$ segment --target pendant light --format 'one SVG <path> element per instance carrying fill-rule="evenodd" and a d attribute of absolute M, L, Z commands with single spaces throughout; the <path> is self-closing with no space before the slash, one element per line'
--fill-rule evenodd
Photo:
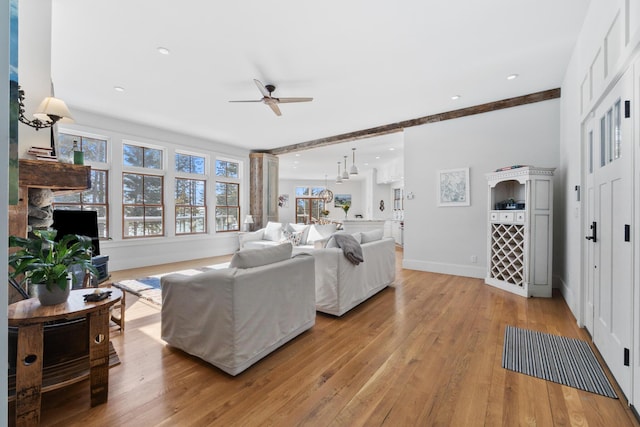
<path fill-rule="evenodd" d="M 344 156 L 344 170 L 342 173 L 342 179 L 344 180 L 348 180 L 349 178 L 349 173 L 347 170 L 347 157 L 349 156 Z"/>
<path fill-rule="evenodd" d="M 356 165 L 355 164 L 355 152 L 356 148 L 352 148 L 353 162 L 349 172 L 352 175 L 357 175 L 358 173 L 358 169 Z"/>
<path fill-rule="evenodd" d="M 325 203 L 330 203 L 333 199 L 333 193 L 332 191 L 328 189 L 327 179 L 327 175 L 325 173 L 325 185 L 323 190 L 319 193 L 319 197 L 323 199 Z"/>
<path fill-rule="evenodd" d="M 338 166 L 338 173 L 336 179 L 336 183 L 338 184 L 342 184 L 342 176 L 340 170 L 341 162 L 339 161 L 337 162 Z"/>

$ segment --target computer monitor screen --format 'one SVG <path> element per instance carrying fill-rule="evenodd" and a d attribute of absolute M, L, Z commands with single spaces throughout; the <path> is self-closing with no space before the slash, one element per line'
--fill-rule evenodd
<path fill-rule="evenodd" d="M 100 255 L 97 212 L 93 211 L 70 210 L 56 209 L 53 212 L 53 221 L 52 228 L 57 230 L 56 240 L 60 240 L 64 235 L 73 234 L 86 236 L 92 239 L 93 252 L 92 253 L 93 256 Z"/>

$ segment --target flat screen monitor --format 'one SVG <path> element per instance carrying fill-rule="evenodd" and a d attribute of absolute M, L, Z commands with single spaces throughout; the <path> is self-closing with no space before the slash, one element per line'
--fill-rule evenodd
<path fill-rule="evenodd" d="M 53 214 L 53 221 L 52 228 L 57 230 L 56 240 L 60 240 L 64 235 L 73 234 L 86 236 L 92 238 L 92 256 L 100 255 L 97 211 L 90 211 L 54 209 Z"/>

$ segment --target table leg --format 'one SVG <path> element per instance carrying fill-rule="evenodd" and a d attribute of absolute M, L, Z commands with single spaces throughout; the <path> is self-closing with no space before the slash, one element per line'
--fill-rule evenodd
<path fill-rule="evenodd" d="M 21 326 L 18 329 L 17 348 L 16 371 L 16 426 L 39 426 L 40 418 L 41 395 L 43 360 L 43 323 L 33 325 Z"/>
<path fill-rule="evenodd" d="M 103 308 L 88 315 L 89 319 L 89 340 L 90 362 L 90 375 L 91 405 L 92 407 L 106 402 L 108 398 L 109 340 L 109 321 L 110 317 L 109 308 Z"/>

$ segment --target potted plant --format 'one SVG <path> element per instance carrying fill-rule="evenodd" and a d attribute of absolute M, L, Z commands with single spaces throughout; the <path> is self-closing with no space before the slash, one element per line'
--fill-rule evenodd
<path fill-rule="evenodd" d="M 347 217 L 347 215 L 350 208 L 351 203 L 350 202 L 346 202 L 341 206 L 342 208 L 345 213 L 345 220 Z"/>
<path fill-rule="evenodd" d="M 84 271 L 88 270 L 94 274 L 99 274 L 91 262 L 91 239 L 85 236 L 73 235 L 65 235 L 60 241 L 55 241 L 57 230 L 35 230 L 32 237 L 25 238 L 14 236 L 9 236 L 9 247 L 20 248 L 15 252 L 9 255 L 8 262 L 13 271 L 9 273 L 10 277 L 15 278 L 22 277 L 21 283 L 28 281 L 37 286 L 37 295 L 42 305 L 53 305 L 65 302 L 69 294 L 74 276 L 68 279 L 70 268 L 76 266 Z"/>

